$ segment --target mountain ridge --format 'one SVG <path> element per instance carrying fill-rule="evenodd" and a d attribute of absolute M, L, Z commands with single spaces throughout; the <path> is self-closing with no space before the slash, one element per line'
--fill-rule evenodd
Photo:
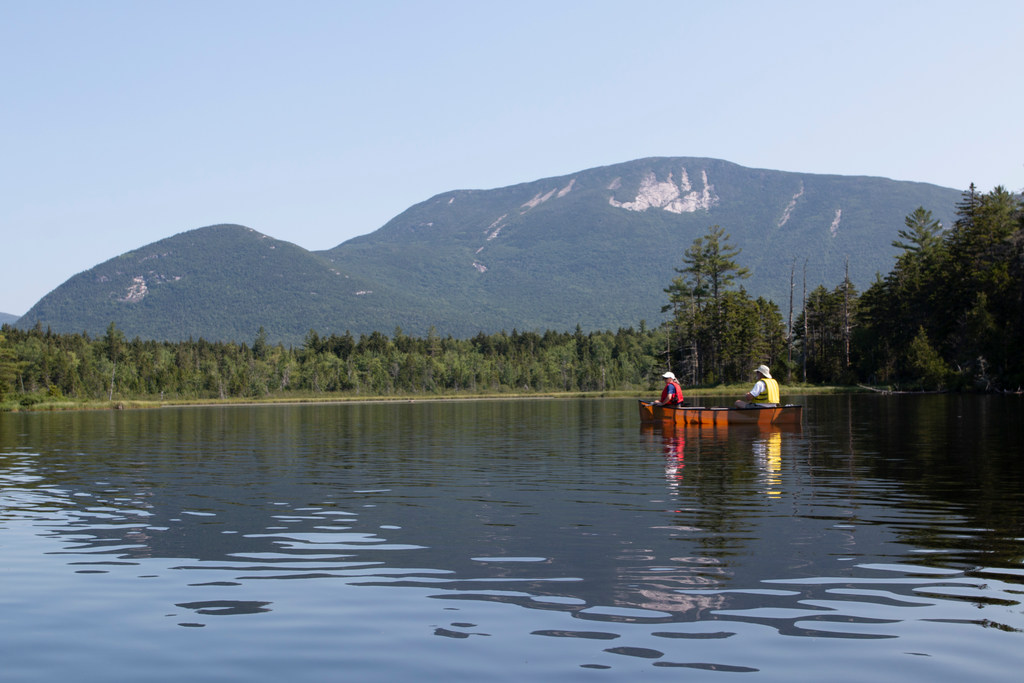
<path fill-rule="evenodd" d="M 861 289 L 890 269 L 896 250 L 890 246 L 906 215 L 922 205 L 949 226 L 961 192 L 924 183 L 862 176 L 821 175 L 747 168 L 722 160 L 687 157 L 651 157 L 488 190 L 450 190 L 409 207 L 376 230 L 321 251 L 310 251 L 241 226 L 210 226 L 181 233 L 114 258 L 72 278 L 39 301 L 17 324 L 29 327 L 38 322 L 57 331 L 103 331 L 113 320 L 129 337 L 251 340 L 262 326 L 271 340 L 298 344 L 310 329 L 322 334 L 389 332 L 396 328 L 424 336 L 432 326 L 438 333 L 465 336 L 504 329 L 609 329 L 661 322 L 665 293 L 686 248 L 713 224 L 721 225 L 742 250 L 737 260 L 752 271 L 746 290 L 787 306 L 792 271 L 799 291 L 806 263 L 809 288 L 840 283 L 849 257 L 851 279 Z"/>

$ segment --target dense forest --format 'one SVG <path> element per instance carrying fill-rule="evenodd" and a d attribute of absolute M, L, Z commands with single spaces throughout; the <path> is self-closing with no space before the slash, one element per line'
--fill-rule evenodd
<path fill-rule="evenodd" d="M 1024 261 L 1024 202 L 1001 187 L 982 195 L 971 186 L 958 202 L 955 223 L 947 230 L 922 206 L 905 218 L 905 227 L 897 231 L 892 244 L 901 250 L 891 271 L 859 295 L 848 277 L 831 290 L 821 285 L 807 293 L 805 263 L 778 264 L 790 273 L 791 295 L 785 317 L 774 302 L 750 298 L 738 284 L 747 274 L 722 227 L 714 226 L 685 251 L 679 274 L 668 288 L 673 368 L 692 385 L 736 380 L 760 362 L 767 362 L 780 379 L 832 384 L 866 383 L 907 390 L 1018 391 L 1024 384 Z"/>
<path fill-rule="evenodd" d="M 341 393 L 357 396 L 427 395 L 585 391 L 620 389 L 647 389 L 651 378 L 664 363 L 664 333 L 643 329 L 621 329 L 615 333 L 505 332 L 462 339 L 432 335 L 416 339 L 396 330 L 392 336 L 376 333 L 355 338 L 348 334 L 323 337 L 311 330 L 301 348 L 267 344 L 261 331 L 251 345 L 200 340 L 183 342 L 127 341 L 113 324 L 104 336 L 93 339 L 84 334 L 60 335 L 37 329 L 27 331 L 4 327 L 0 344 L 0 392 L 17 394 L 26 406 L 47 396 L 114 400 L 128 398 L 182 399 L 284 396 Z"/>
<path fill-rule="evenodd" d="M 752 368 L 765 362 L 783 383 L 868 384 L 908 390 L 1019 391 L 1024 382 L 1024 219 L 1024 202 L 1001 187 L 980 195 L 973 186 L 962 195 L 954 225 L 946 229 L 923 206 L 908 216 L 892 243 L 901 250 L 891 271 L 859 294 L 847 278 L 830 290 L 822 284 L 807 292 L 806 263 L 778 264 L 789 276 L 791 296 L 783 312 L 775 302 L 749 296 L 740 283 L 749 274 L 724 228 L 714 225 L 683 252 L 678 274 L 665 290 L 669 320 L 661 326 L 603 332 L 504 332 L 461 339 L 430 334 L 421 339 L 401 333 L 321 336 L 311 329 L 300 347 L 268 344 L 262 328 L 251 343 L 129 340 L 112 323 L 104 335 L 57 334 L 41 329 L 0 328 L 0 399 L 8 407 L 67 397 L 85 400 L 247 398 L 333 393 L 368 396 L 605 391 L 651 391 L 666 368 L 674 370 L 686 386 L 707 386 L 749 380 Z"/>

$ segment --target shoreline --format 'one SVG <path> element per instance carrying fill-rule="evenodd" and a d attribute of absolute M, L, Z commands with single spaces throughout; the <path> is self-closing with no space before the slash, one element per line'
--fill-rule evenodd
<path fill-rule="evenodd" d="M 343 403 L 395 403 L 512 400 L 634 398 L 638 400 L 654 400 L 658 393 L 652 389 L 646 397 L 635 391 L 507 393 L 494 393 L 443 395 L 360 396 L 342 395 L 300 396 L 293 397 L 271 396 L 263 398 L 228 398 L 164 399 L 131 398 L 108 400 L 86 399 L 82 400 L 62 399 L 44 400 L 28 405 L 12 402 L 0 404 L 0 413 L 25 413 L 93 411 L 144 410 L 190 407 L 236 407 L 306 405 Z M 884 391 L 860 386 L 820 386 L 784 385 L 790 395 L 861 393 Z M 710 396 L 727 398 L 743 395 L 749 388 L 749 383 L 702 388 L 683 388 L 686 396 Z"/>

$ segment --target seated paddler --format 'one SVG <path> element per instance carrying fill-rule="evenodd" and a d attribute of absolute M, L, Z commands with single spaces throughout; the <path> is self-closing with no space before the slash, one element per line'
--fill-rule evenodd
<path fill-rule="evenodd" d="M 681 405 L 683 402 L 683 393 L 680 385 L 673 372 L 665 372 L 662 376 L 665 380 L 665 384 L 660 399 L 652 404 L 655 405 L 668 406 L 675 405 Z"/>
<path fill-rule="evenodd" d="M 736 400 L 735 405 L 739 408 L 763 408 L 778 407 L 780 403 L 780 394 L 778 382 L 772 378 L 769 368 L 765 365 L 760 365 L 755 371 L 757 380 L 751 390 L 745 395 L 744 399 Z"/>

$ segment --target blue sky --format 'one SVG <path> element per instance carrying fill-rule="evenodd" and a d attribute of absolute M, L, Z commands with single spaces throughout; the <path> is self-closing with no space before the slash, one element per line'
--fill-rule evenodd
<path fill-rule="evenodd" d="M 706 156 L 760 168 L 923 181 L 957 189 L 1024 189 L 1023 1 L 946 1 L 776 2 L 517 0 L 402 2 L 211 0 L 0 0 L 0 160 L 2 252 L 0 311 L 18 315 L 73 275 L 123 252 L 184 231 L 217 223 L 234 222 L 310 249 L 325 249 L 374 230 L 411 205 L 448 190 L 498 187 L 648 156 Z"/>

